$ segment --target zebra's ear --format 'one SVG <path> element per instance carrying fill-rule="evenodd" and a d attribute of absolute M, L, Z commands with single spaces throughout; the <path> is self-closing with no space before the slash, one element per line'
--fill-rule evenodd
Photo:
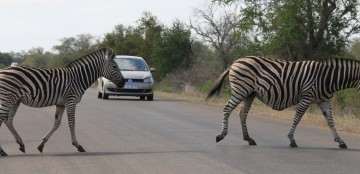
<path fill-rule="evenodd" d="M 111 60 L 116 56 L 114 55 L 116 55 L 114 51 L 111 49 L 106 49 L 106 53 L 105 60 L 108 60 L 106 61 Z"/>

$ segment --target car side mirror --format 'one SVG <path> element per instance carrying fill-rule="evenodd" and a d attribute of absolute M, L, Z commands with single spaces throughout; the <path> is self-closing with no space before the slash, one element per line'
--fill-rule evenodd
<path fill-rule="evenodd" d="M 157 70 L 154 68 L 150 68 L 151 73 L 152 72 L 155 72 Z"/>

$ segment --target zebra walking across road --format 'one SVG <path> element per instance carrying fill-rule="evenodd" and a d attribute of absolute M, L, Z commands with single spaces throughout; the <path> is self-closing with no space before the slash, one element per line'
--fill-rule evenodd
<path fill-rule="evenodd" d="M 100 77 L 103 76 L 113 82 L 120 88 L 124 86 L 124 78 L 118 66 L 114 60 L 115 54 L 112 50 L 103 48 L 73 61 L 65 68 L 45 69 L 25 67 L 12 67 L 0 70 L 0 126 L 3 121 L 14 137 L 16 141 L 20 146 L 20 150 L 25 153 L 25 147 L 23 142 L 13 125 L 13 120 L 18 107 L 22 103 L 28 106 L 35 107 L 43 107 L 56 105 L 55 122 L 51 130 L 46 135 L 37 149 L 42 153 L 45 144 L 53 133 L 59 127 L 63 113 L 66 108 L 73 146 L 77 147 L 79 152 L 85 152 L 84 148 L 77 142 L 75 134 L 75 114 L 76 104 L 80 102 L 82 96 L 87 88 Z M 0 146 L 0 156 L 8 156 L 1 147 Z"/>
<path fill-rule="evenodd" d="M 210 99 L 214 94 L 219 93 L 223 82 L 228 74 L 231 88 L 231 96 L 230 100 L 223 109 L 223 120 L 221 132 L 216 138 L 217 142 L 221 141 L 227 134 L 228 130 L 228 120 L 231 112 L 243 101 L 243 105 L 239 113 L 243 135 L 243 139 L 249 142 L 249 145 L 256 145 L 256 143 L 249 135 L 246 123 L 248 113 L 255 96 L 264 103 L 276 110 L 282 110 L 293 105 L 297 105 L 296 113 L 290 130 L 288 134 L 291 147 L 297 147 L 294 135 L 296 127 L 310 104 L 316 103 L 320 108 L 334 137 L 334 141 L 339 143 L 339 148 L 347 148 L 346 144 L 339 136 L 336 131 L 331 109 L 330 102 L 334 92 L 348 88 L 355 88 L 360 89 L 360 61 L 341 59 L 329 59 L 321 61 L 292 61 L 276 60 L 268 58 L 249 56 L 237 60 L 226 70 L 221 75 L 208 95 L 206 99 Z"/>

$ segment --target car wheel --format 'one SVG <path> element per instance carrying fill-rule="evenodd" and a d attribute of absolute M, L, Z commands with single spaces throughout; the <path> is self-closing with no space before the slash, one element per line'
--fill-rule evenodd
<path fill-rule="evenodd" d="M 97 98 L 102 98 L 102 94 L 99 90 L 98 92 L 98 94 Z"/>
<path fill-rule="evenodd" d="M 153 101 L 153 95 L 149 95 L 148 97 L 147 95 L 147 100 L 149 101 Z"/>
<path fill-rule="evenodd" d="M 145 96 L 140 96 L 140 100 L 145 100 Z"/>
<path fill-rule="evenodd" d="M 102 99 L 106 100 L 107 99 L 109 98 L 109 95 L 104 92 L 102 95 Z"/>

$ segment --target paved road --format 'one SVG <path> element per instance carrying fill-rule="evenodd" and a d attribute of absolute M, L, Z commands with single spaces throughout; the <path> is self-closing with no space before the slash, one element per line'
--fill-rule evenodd
<path fill-rule="evenodd" d="M 254 116 L 250 116 L 248 120 L 250 133 L 257 142 L 259 146 L 248 146 L 246 142 L 242 141 L 239 120 L 235 112 L 230 119 L 229 135 L 221 142 L 215 144 L 215 137 L 220 129 L 221 124 L 221 109 L 197 104 L 155 98 L 153 102 L 134 100 L 132 98 L 104 100 L 96 99 L 96 89 L 88 89 L 77 109 L 76 126 L 78 140 L 88 152 L 80 154 L 71 144 L 66 115 L 63 119 L 62 125 L 45 146 L 43 155 L 39 153 L 36 148 L 45 134 L 51 127 L 53 123 L 54 107 L 42 108 L 32 108 L 21 105 L 15 118 L 15 125 L 23 139 L 26 146 L 26 154 L 22 154 L 10 133 L 4 125 L 0 130 L 0 143 L 9 155 L 5 158 L 0 158 L 0 174 L 12 173 L 72 173 L 76 174 L 119 173 L 197 173 L 215 174 L 224 173 L 257 174 L 262 173 L 273 174 L 334 173 L 360 173 L 360 138 L 356 136 L 340 133 L 350 149 L 343 150 L 336 147 L 337 143 L 333 142 L 329 129 L 320 129 L 300 125 L 296 133 L 297 142 L 300 148 L 288 148 L 288 140 L 286 135 L 291 123 Z"/>

